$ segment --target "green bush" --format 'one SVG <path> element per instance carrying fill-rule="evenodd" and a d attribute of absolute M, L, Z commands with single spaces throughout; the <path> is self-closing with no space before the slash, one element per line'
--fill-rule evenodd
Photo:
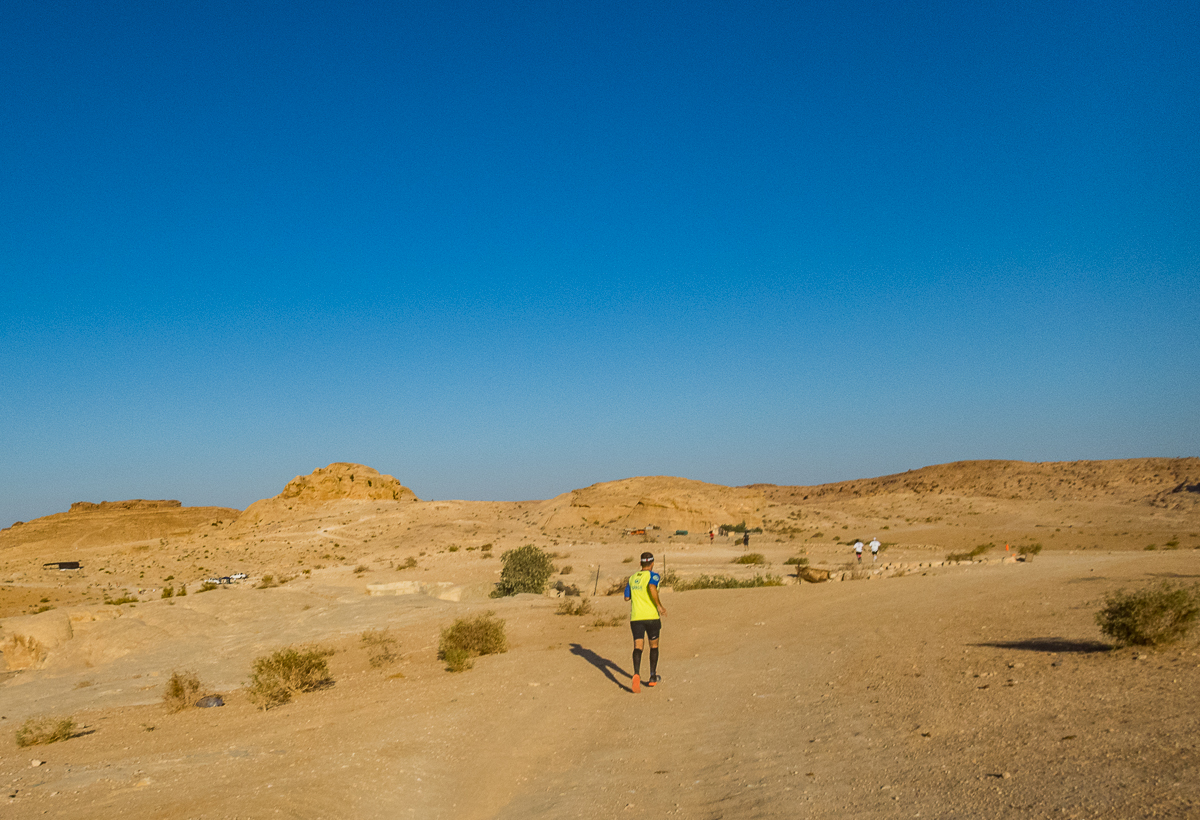
<path fill-rule="evenodd" d="M 254 660 L 248 691 L 251 702 L 264 710 L 289 702 L 295 694 L 314 690 L 331 682 L 326 659 L 328 652 L 313 648 L 288 647 Z"/>
<path fill-rule="evenodd" d="M 53 743 L 69 739 L 74 736 L 76 726 L 72 718 L 31 718 L 27 720 L 17 730 L 15 736 L 16 744 L 20 747 Z"/>
<path fill-rule="evenodd" d="M 691 579 L 679 580 L 673 585 L 673 589 L 680 592 L 701 589 L 720 589 L 751 588 L 783 585 L 782 579 L 778 576 L 768 574 L 766 575 L 756 575 L 750 579 L 739 579 L 726 575 L 701 575 Z"/>
<path fill-rule="evenodd" d="M 747 553 L 733 559 L 730 563 L 745 565 L 765 565 L 766 561 L 765 556 L 761 553 Z"/>
<path fill-rule="evenodd" d="M 1102 633 L 1111 638 L 1120 646 L 1130 645 L 1155 646 L 1170 643 L 1186 637 L 1200 613 L 1200 584 L 1189 587 L 1176 587 L 1168 582 L 1131 593 L 1119 590 L 1106 597 L 1104 606 L 1095 616 Z"/>
<path fill-rule="evenodd" d="M 164 687 L 163 700 L 164 705 L 172 712 L 179 712 L 192 705 L 200 691 L 201 685 L 196 673 L 191 671 L 175 671 L 171 676 Z"/>
<path fill-rule="evenodd" d="M 504 552 L 501 557 L 503 563 L 500 581 L 496 590 L 491 593 L 492 597 L 501 597 L 523 593 L 543 594 L 547 582 L 553 572 L 553 568 L 550 556 L 534 545 L 529 544 Z"/>
<path fill-rule="evenodd" d="M 507 642 L 504 620 L 493 617 L 494 613 L 489 612 L 470 618 L 460 618 L 440 633 L 438 659 L 446 660 L 448 671 L 460 672 L 473 667 L 473 658 L 485 655 L 503 653 L 507 651 Z"/>
<path fill-rule="evenodd" d="M 172 587 L 168 585 L 162 589 L 161 595 L 160 597 L 164 599 L 170 598 L 174 596 L 174 591 Z"/>

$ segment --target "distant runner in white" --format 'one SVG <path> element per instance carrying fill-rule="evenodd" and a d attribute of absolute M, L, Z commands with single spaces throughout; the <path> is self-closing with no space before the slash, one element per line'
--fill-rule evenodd
<path fill-rule="evenodd" d="M 878 553 L 881 545 L 877 538 L 873 536 L 872 540 L 869 545 L 871 550 L 872 558 L 874 563 L 877 559 Z"/>

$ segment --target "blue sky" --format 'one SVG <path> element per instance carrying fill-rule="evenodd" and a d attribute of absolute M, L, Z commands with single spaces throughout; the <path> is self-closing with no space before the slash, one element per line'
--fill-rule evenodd
<path fill-rule="evenodd" d="M 151 497 L 240 507 L 278 492 L 289 478 L 335 461 L 358 461 L 394 475 L 423 498 L 528 499 L 632 475 L 671 474 L 720 483 L 821 483 L 973 458 L 1060 460 L 1200 455 L 1200 8 L 1194 4 L 716 3 L 305 3 L 16 3 L 0 7 L 0 525 L 64 510 L 73 501 Z"/>

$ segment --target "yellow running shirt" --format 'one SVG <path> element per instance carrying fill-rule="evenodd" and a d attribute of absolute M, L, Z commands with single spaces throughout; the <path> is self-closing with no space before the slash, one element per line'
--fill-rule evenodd
<path fill-rule="evenodd" d="M 625 588 L 625 595 L 631 599 L 631 621 L 656 620 L 660 618 L 658 610 L 649 594 L 649 586 L 653 585 L 657 588 L 660 581 L 660 574 L 647 570 L 641 570 L 630 577 Z"/>

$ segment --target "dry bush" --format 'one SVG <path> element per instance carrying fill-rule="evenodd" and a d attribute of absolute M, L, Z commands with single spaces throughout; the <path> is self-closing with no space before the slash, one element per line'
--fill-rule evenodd
<path fill-rule="evenodd" d="M 25 721 L 17 730 L 15 734 L 16 744 L 20 747 L 49 744 L 69 739 L 74 736 L 76 725 L 71 717 L 65 718 L 31 718 Z"/>
<path fill-rule="evenodd" d="M 612 581 L 604 594 L 610 596 L 623 593 L 627 582 L 627 578 L 623 578 Z"/>
<path fill-rule="evenodd" d="M 767 563 L 764 554 L 755 552 L 757 553 L 746 553 L 731 560 L 730 563 L 734 564 L 749 565 L 764 565 Z"/>
<path fill-rule="evenodd" d="M 595 619 L 592 623 L 592 627 L 610 627 L 619 626 L 625 622 L 625 618 L 619 615 L 615 615 L 607 618 L 601 617 Z"/>
<path fill-rule="evenodd" d="M 363 632 L 360 639 L 363 646 L 367 648 L 369 664 L 373 668 L 378 668 L 392 663 L 399 659 L 399 655 L 396 653 L 397 641 L 387 628 L 378 630 L 367 630 Z"/>
<path fill-rule="evenodd" d="M 196 673 L 192 671 L 174 671 L 164 687 L 163 702 L 170 712 L 180 712 L 193 704 L 201 688 L 200 682 Z"/>
<path fill-rule="evenodd" d="M 787 559 L 784 563 L 786 565 L 804 566 L 809 564 L 809 559 L 805 556 L 794 556 Z"/>
<path fill-rule="evenodd" d="M 560 604 L 557 610 L 557 614 L 563 615 L 580 616 L 593 612 L 590 598 L 580 597 L 575 599 L 569 598 L 564 599 Z"/>
<path fill-rule="evenodd" d="M 783 586 L 782 578 L 771 574 L 763 575 L 756 575 L 750 579 L 739 579 L 726 575 L 702 575 L 695 578 L 677 581 L 673 587 L 675 591 L 687 591 L 701 589 L 720 589 L 751 588 L 773 586 Z"/>
<path fill-rule="evenodd" d="M 1119 590 L 1106 597 L 1104 606 L 1095 616 L 1102 633 L 1113 639 L 1120 646 L 1132 645 L 1153 646 L 1171 643 L 1186 637 L 1200 613 L 1200 584 L 1189 587 L 1178 587 L 1167 583 L 1130 593 Z"/>
<path fill-rule="evenodd" d="M 248 691 L 251 702 L 264 710 L 289 702 L 295 694 L 311 691 L 322 687 L 331 682 L 326 659 L 328 651 L 310 647 L 288 647 L 254 660 Z"/>
<path fill-rule="evenodd" d="M 507 642 L 504 620 L 493 617 L 494 613 L 490 611 L 472 618 L 461 618 L 442 631 L 439 642 L 438 658 L 446 661 L 448 670 L 456 672 L 463 671 L 473 666 L 473 658 L 484 655 L 507 652 Z"/>

